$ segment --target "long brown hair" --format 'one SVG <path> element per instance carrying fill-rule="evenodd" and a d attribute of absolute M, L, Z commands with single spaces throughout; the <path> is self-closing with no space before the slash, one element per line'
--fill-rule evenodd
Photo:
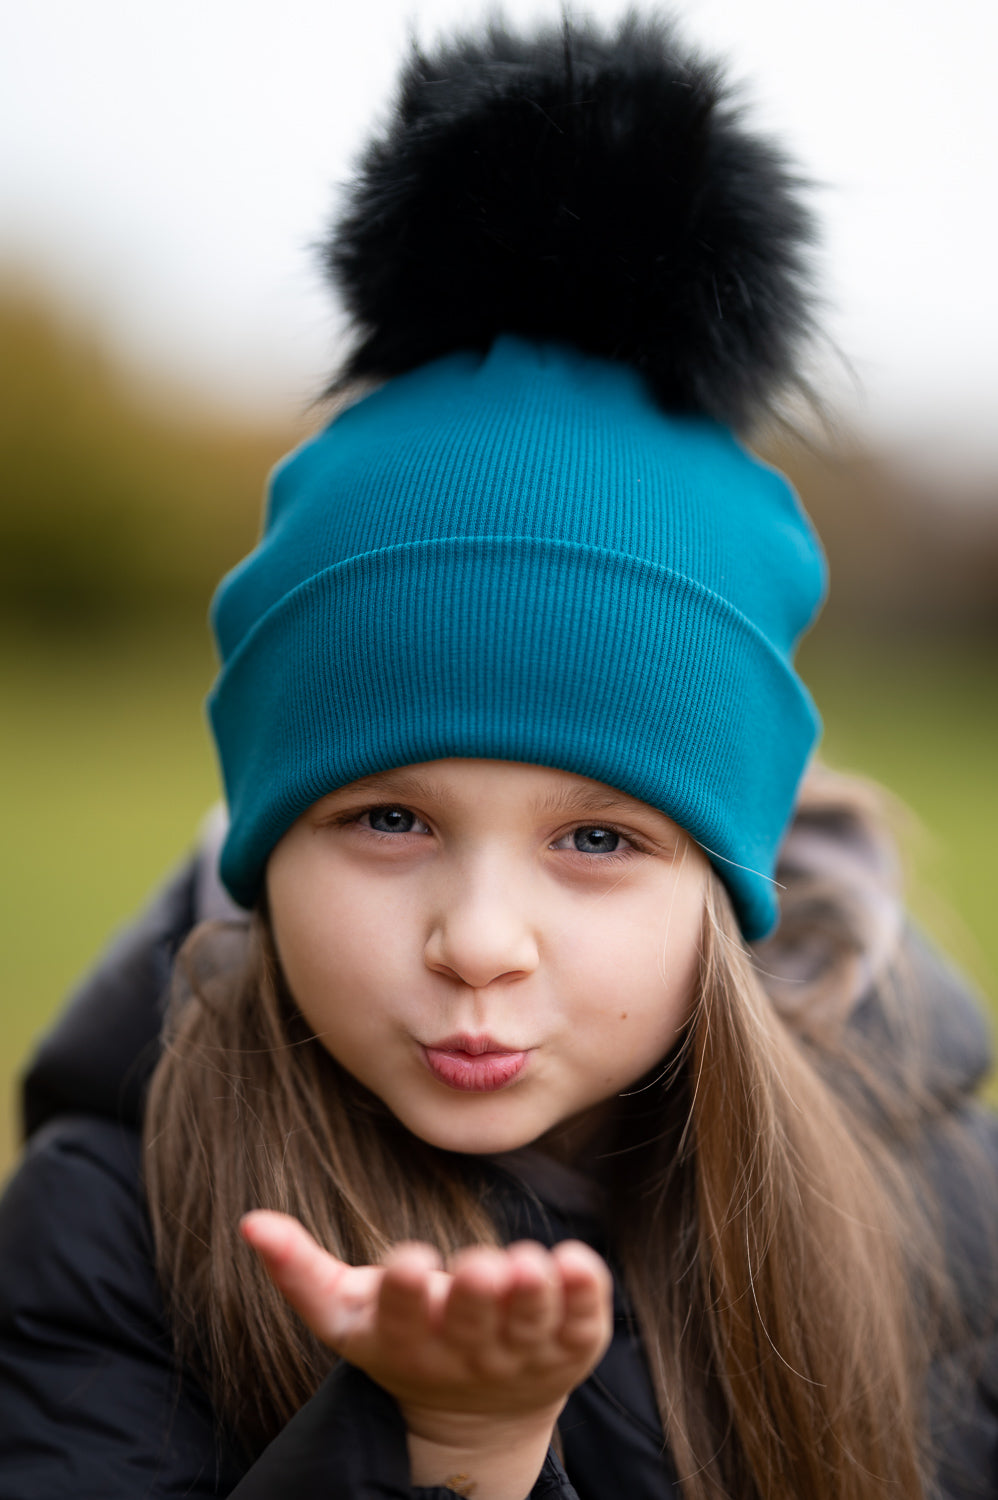
<path fill-rule="evenodd" d="M 887 1084 L 850 1022 L 859 968 L 876 948 L 847 882 L 828 882 L 788 865 L 781 942 L 746 951 L 722 883 L 711 876 L 704 922 L 698 995 L 683 1043 L 664 1066 L 620 1100 L 610 1156 L 612 1247 L 643 1335 L 668 1445 L 687 1500 L 872 1500 L 889 1492 L 915 1500 L 924 1493 L 926 1465 L 918 1421 L 922 1386 L 942 1284 L 930 1221 L 893 1148 L 924 1106 L 901 1061 Z M 399 1238 L 427 1239 L 443 1251 L 498 1238 L 487 1208 L 488 1163 L 438 1151 L 413 1137 L 312 1037 L 284 986 L 265 918 L 258 912 L 229 962 L 216 931 L 191 938 L 146 1112 L 145 1162 L 158 1265 L 181 1356 L 199 1371 L 222 1421 L 254 1452 L 273 1435 L 313 1391 L 333 1361 L 279 1297 L 234 1228 L 245 1210 L 262 1206 L 296 1214 L 322 1244 L 354 1263 L 374 1262 Z M 865 793 L 815 779 L 801 801 L 796 828 L 838 829 L 878 850 L 886 848 Z M 897 1057 L 913 1044 L 902 1022 Z"/>

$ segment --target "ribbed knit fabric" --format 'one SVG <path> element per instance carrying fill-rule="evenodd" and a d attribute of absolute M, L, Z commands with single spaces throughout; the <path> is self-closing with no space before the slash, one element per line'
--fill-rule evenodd
<path fill-rule="evenodd" d="M 395 380 L 353 406 L 275 472 L 262 541 L 218 589 L 212 612 L 222 667 L 209 707 L 230 805 L 231 827 L 222 858 L 222 877 L 237 902 L 254 903 L 271 848 L 302 811 L 332 788 L 379 769 L 453 756 L 505 759 L 562 768 L 608 783 L 665 811 L 702 845 L 729 886 L 747 938 L 767 933 L 778 913 L 771 879 L 775 857 L 819 723 L 792 665 L 793 650 L 824 595 L 824 567 L 819 545 L 788 484 L 712 421 L 663 415 L 635 371 L 562 348 L 503 337 L 487 355 L 455 354 Z"/>

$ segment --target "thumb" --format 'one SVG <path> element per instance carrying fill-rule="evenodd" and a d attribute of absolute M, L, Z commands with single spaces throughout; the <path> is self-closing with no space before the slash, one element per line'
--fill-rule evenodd
<path fill-rule="evenodd" d="M 238 1224 L 241 1236 L 259 1255 L 273 1283 L 318 1338 L 339 1353 L 343 1352 L 342 1344 L 363 1314 L 371 1309 L 383 1273 L 376 1267 L 354 1268 L 322 1249 L 299 1221 L 287 1215 L 258 1209 L 245 1215 Z"/>

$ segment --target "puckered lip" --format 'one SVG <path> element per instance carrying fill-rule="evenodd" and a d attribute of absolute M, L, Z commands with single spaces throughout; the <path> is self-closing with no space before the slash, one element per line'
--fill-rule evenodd
<path fill-rule="evenodd" d="M 489 1054 L 507 1055 L 527 1050 L 520 1047 L 504 1045 L 486 1034 L 474 1035 L 461 1033 L 436 1041 L 424 1043 L 425 1047 L 431 1051 L 461 1053 L 473 1057 Z"/>
<path fill-rule="evenodd" d="M 523 1074 L 530 1058 L 527 1050 L 502 1048 L 491 1038 L 480 1036 L 457 1035 L 432 1045 L 422 1045 L 420 1049 L 425 1065 L 438 1082 L 450 1089 L 465 1094 L 491 1094 L 508 1086 Z"/>

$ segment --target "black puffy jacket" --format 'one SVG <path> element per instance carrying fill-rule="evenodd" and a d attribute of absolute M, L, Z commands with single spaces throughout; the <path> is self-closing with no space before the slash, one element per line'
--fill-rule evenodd
<path fill-rule="evenodd" d="M 162 1002 L 176 948 L 210 902 L 203 860 L 184 869 L 110 951 L 41 1046 L 24 1083 L 26 1153 L 0 1204 L 0 1500 L 138 1500 L 142 1498 L 231 1496 L 252 1500 L 442 1500 L 453 1491 L 410 1487 L 403 1428 L 395 1402 L 361 1373 L 341 1363 L 256 1462 L 249 1463 L 222 1431 L 196 1381 L 177 1367 L 152 1266 L 151 1238 L 140 1175 L 140 1121 L 145 1086 L 157 1055 Z M 932 1089 L 946 1105 L 945 1125 L 927 1135 L 923 1147 L 946 1206 L 949 1252 L 967 1315 L 962 1345 L 934 1372 L 931 1409 L 940 1458 L 939 1496 L 951 1500 L 998 1500 L 998 1336 L 983 1307 L 992 1305 L 996 1274 L 989 1234 L 998 1219 L 998 1127 L 968 1100 L 988 1064 L 987 1036 L 975 1007 L 953 975 L 913 937 L 912 956 L 929 1000 L 936 1047 Z M 597 1371 L 571 1397 L 559 1424 L 565 1467 L 550 1454 L 530 1500 L 679 1500 L 641 1350 L 618 1292 L 613 1343 Z M 497 1166 L 497 1192 L 511 1237 L 527 1235 L 549 1243 L 574 1234 L 600 1246 L 598 1225 L 574 1198 L 571 1179 L 532 1182 L 528 1193 L 508 1170 Z M 955 1123 L 975 1138 L 981 1150 L 971 1175 L 948 1145 Z"/>

